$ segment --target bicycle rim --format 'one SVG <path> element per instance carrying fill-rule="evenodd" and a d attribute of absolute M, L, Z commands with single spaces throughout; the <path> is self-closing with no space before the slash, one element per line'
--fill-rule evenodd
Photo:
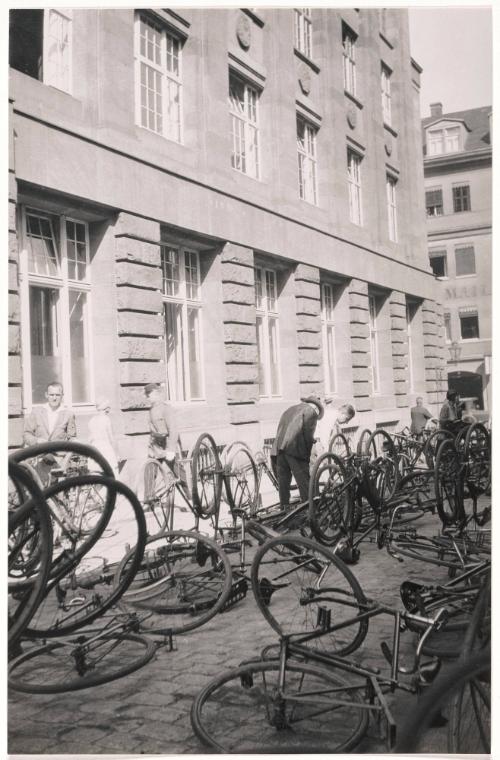
<path fill-rule="evenodd" d="M 195 509 L 202 517 L 207 517 L 217 512 L 220 502 L 222 487 L 222 470 L 215 442 L 211 435 L 204 433 L 197 440 L 193 448 L 192 469 L 193 482 L 192 487 L 192 498 Z"/>

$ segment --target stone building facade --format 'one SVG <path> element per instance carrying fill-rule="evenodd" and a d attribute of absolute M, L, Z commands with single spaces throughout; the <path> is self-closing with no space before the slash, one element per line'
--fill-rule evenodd
<path fill-rule="evenodd" d="M 424 150 L 424 167 L 430 264 L 441 283 L 444 312 L 447 366 L 446 373 L 448 384 L 458 390 L 462 396 L 488 412 L 491 408 L 492 302 L 492 147 L 491 106 L 443 114 L 442 103 L 431 104 L 431 115 L 422 121 Z"/>
<path fill-rule="evenodd" d="M 407 12 L 397 9 L 270 9 L 42 10 L 11 11 L 9 255 L 9 396 L 10 445 L 21 445 L 23 413 L 42 401 L 45 383 L 54 377 L 64 380 L 66 400 L 76 411 L 79 437 L 85 440 L 87 421 L 100 397 L 109 397 L 125 457 L 145 456 L 148 412 L 142 387 L 149 382 L 162 382 L 176 412 L 185 450 L 202 430 L 211 432 L 219 444 L 242 438 L 254 447 L 273 436 L 281 411 L 307 393 L 324 393 L 357 406 L 356 426 L 402 426 L 409 421 L 408 408 L 418 394 L 436 408 L 442 397 L 443 336 L 439 287 L 429 267 L 426 242 L 419 108 L 419 67 L 410 57 Z"/>

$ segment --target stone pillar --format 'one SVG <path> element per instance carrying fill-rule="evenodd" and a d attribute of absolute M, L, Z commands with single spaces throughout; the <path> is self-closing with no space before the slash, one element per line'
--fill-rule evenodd
<path fill-rule="evenodd" d="M 121 213 L 115 226 L 115 268 L 117 292 L 117 317 L 120 399 L 124 433 L 130 436 L 146 435 L 148 431 L 148 404 L 142 388 L 149 382 L 165 382 L 164 345 L 163 339 L 164 333 L 161 290 L 162 280 L 160 253 L 160 223 Z"/>
<path fill-rule="evenodd" d="M 391 338 L 394 394 L 396 407 L 404 407 L 408 406 L 408 395 L 409 368 L 407 323 L 406 310 L 406 298 L 404 293 L 397 291 L 392 291 L 390 297 L 389 303 L 391 326 Z"/>
<path fill-rule="evenodd" d="M 318 268 L 304 264 L 298 264 L 294 272 L 296 303 L 297 327 L 297 340 L 299 371 L 299 388 L 300 398 L 311 394 L 322 395 L 324 391 L 324 385 L 321 356 L 321 325 L 320 314 L 321 310 L 320 291 L 320 277 Z"/>
<path fill-rule="evenodd" d="M 258 424 L 257 402 L 259 397 L 258 390 L 258 361 L 257 346 L 253 250 L 226 242 L 221 254 L 222 286 L 222 306 L 224 333 L 224 346 L 226 373 L 226 390 L 231 424 L 236 425 Z"/>
<path fill-rule="evenodd" d="M 436 365 L 437 375 L 436 380 L 437 386 L 436 401 L 441 405 L 445 400 L 448 383 L 447 378 L 448 367 L 447 366 L 447 355 L 445 330 L 444 321 L 444 308 L 442 303 L 435 303 L 436 322 L 438 330 L 437 333 L 438 343 L 437 360 Z"/>
<path fill-rule="evenodd" d="M 369 342 L 369 314 L 368 283 L 353 278 L 348 286 L 349 300 L 349 318 L 353 381 L 353 395 L 356 411 L 360 412 L 372 410 L 372 387 L 370 371 L 371 361 Z"/>
<path fill-rule="evenodd" d="M 19 282 L 19 255 L 16 219 L 17 185 L 15 174 L 14 138 L 12 124 L 13 100 L 9 100 L 10 119 L 9 142 L 8 208 L 8 415 L 9 421 L 8 448 L 17 448 L 23 445 L 23 404 L 21 350 L 21 328 Z"/>
<path fill-rule="evenodd" d="M 436 308 L 436 304 L 433 300 L 425 299 L 422 305 L 423 339 L 424 349 L 424 364 L 426 395 L 435 403 L 439 403 L 442 396 L 441 390 L 442 379 L 439 378 L 439 369 L 442 360 L 441 341 L 439 335 L 439 326 L 437 321 Z"/>

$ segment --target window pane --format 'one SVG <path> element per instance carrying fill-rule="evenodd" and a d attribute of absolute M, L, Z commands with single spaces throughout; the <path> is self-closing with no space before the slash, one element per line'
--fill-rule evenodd
<path fill-rule="evenodd" d="M 28 269 L 30 273 L 57 276 L 59 273 L 58 258 L 56 252 L 56 245 L 51 222 L 48 218 L 36 216 L 28 213 L 26 217 L 27 229 Z"/>
<path fill-rule="evenodd" d="M 44 68 L 43 79 L 45 83 L 66 91 L 70 90 L 70 57 L 71 53 L 70 44 L 70 20 L 56 10 L 48 9 L 47 33 L 44 42 Z"/>
<path fill-rule="evenodd" d="M 185 268 L 186 290 L 186 298 L 192 300 L 199 300 L 199 264 L 197 252 L 189 251 L 185 251 Z"/>
<path fill-rule="evenodd" d="M 190 396 L 194 399 L 202 397 L 201 366 L 200 334 L 199 319 L 199 308 L 187 308 L 188 335 L 189 376 L 190 380 Z"/>
<path fill-rule="evenodd" d="M 473 246 L 462 247 L 455 250 L 456 270 L 456 276 L 461 276 L 475 274 L 476 271 L 475 266 L 475 255 Z"/>
<path fill-rule="evenodd" d="M 430 264 L 434 275 L 440 277 L 445 277 L 447 273 L 446 262 L 446 254 L 442 254 L 438 255 L 430 255 Z"/>
<path fill-rule="evenodd" d="M 326 351 L 327 373 L 327 391 L 331 393 L 336 393 L 335 370 L 335 338 L 334 327 L 331 325 L 326 325 Z"/>
<path fill-rule="evenodd" d="M 468 185 L 462 186 L 456 186 L 452 188 L 453 196 L 454 212 L 461 212 L 470 210 L 470 189 Z"/>
<path fill-rule="evenodd" d="M 90 402 L 89 362 L 88 351 L 88 327 L 86 314 L 87 294 L 83 292 L 69 290 L 69 315 L 72 393 L 72 403 Z"/>
<path fill-rule="evenodd" d="M 173 401 L 181 401 L 185 399 L 185 387 L 183 361 L 182 342 L 183 335 L 182 328 L 182 305 L 174 303 L 164 303 L 165 332 L 165 345 L 167 376 L 167 394 L 169 399 Z"/>
<path fill-rule="evenodd" d="M 479 334 L 478 315 L 472 315 L 464 316 L 460 315 L 461 333 L 462 339 L 479 339 Z"/>
<path fill-rule="evenodd" d="M 255 288 L 256 308 L 259 309 L 263 308 L 264 304 L 263 303 L 263 293 L 262 270 L 259 268 L 255 268 Z"/>
<path fill-rule="evenodd" d="M 161 256 L 163 283 L 163 293 L 166 295 L 174 296 L 178 295 L 180 285 L 179 252 L 175 249 L 162 246 L 161 249 Z"/>
<path fill-rule="evenodd" d="M 259 395 L 266 395 L 265 372 L 264 349 L 264 321 L 262 316 L 256 315 L 256 322 L 257 347 L 258 353 L 258 373 Z"/>
<path fill-rule="evenodd" d="M 279 366 L 278 343 L 278 324 L 276 318 L 269 317 L 269 349 L 270 371 L 270 385 L 271 395 L 279 395 Z"/>
<path fill-rule="evenodd" d="M 86 229 L 84 224 L 71 221 L 66 221 L 66 228 L 67 248 L 68 270 L 68 278 L 81 281 L 85 280 L 87 275 L 87 253 L 85 241 L 85 235 Z"/>
<path fill-rule="evenodd" d="M 45 392 L 47 384 L 53 380 L 62 381 L 62 372 L 58 328 L 58 315 L 59 293 L 58 289 L 36 287 L 30 286 L 29 291 L 30 319 L 31 369 L 32 403 L 36 404 L 45 402 Z"/>

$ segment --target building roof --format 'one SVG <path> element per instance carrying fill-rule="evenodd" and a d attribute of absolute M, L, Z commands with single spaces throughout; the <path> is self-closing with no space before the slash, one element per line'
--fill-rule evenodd
<path fill-rule="evenodd" d="M 425 128 L 432 124 L 445 120 L 458 120 L 464 122 L 467 128 L 464 149 L 465 152 L 478 150 L 490 147 L 491 142 L 489 116 L 492 112 L 492 106 L 486 106 L 478 108 L 458 111 L 431 116 L 422 119 L 422 138 L 425 151 Z"/>

